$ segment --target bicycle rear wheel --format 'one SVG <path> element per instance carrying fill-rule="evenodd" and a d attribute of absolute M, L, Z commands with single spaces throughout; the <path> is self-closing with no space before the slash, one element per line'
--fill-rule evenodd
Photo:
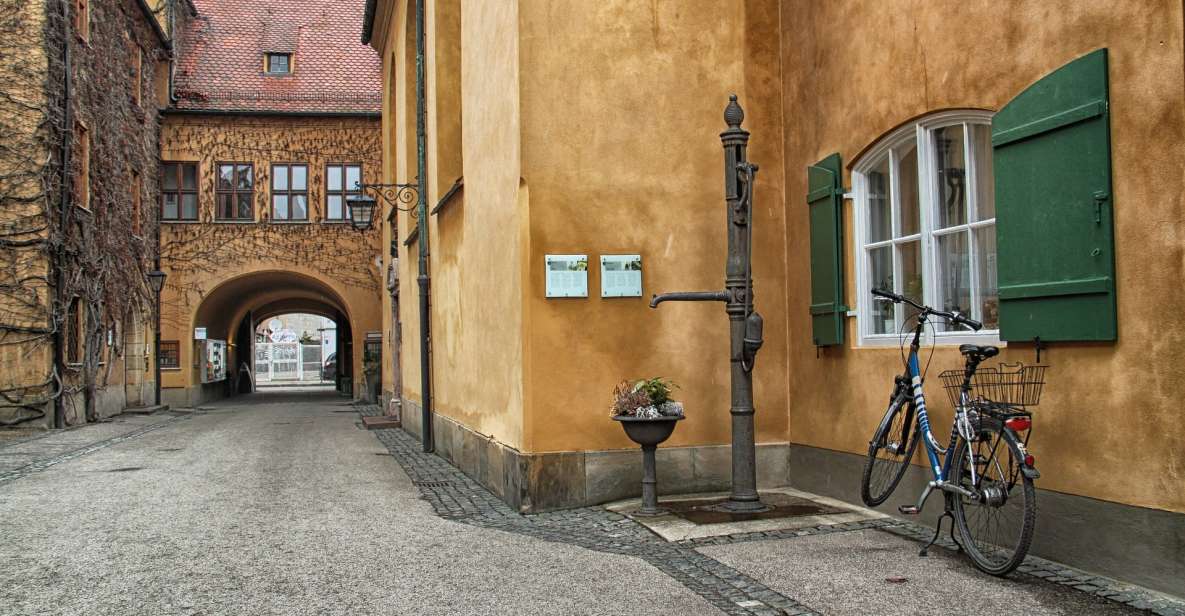
<path fill-rule="evenodd" d="M 892 397 L 888 407 L 870 442 L 867 457 L 862 476 L 861 495 L 863 502 L 868 506 L 877 506 L 884 502 L 895 489 L 906 471 L 916 449 L 919 436 L 914 429 L 912 401 L 904 388 L 898 388 Z"/>
<path fill-rule="evenodd" d="M 975 499 L 952 494 L 954 518 L 962 538 L 963 547 L 977 568 L 992 575 L 1001 576 L 1008 574 L 1021 564 L 1030 546 L 1035 525 L 1036 511 L 1035 489 L 1032 480 L 1022 472 L 1023 456 L 1013 433 L 1005 428 L 999 420 L 984 419 L 974 442 L 959 438 L 951 473 L 952 480 L 979 497 Z M 976 479 L 971 478 L 968 450 L 973 454 Z"/>

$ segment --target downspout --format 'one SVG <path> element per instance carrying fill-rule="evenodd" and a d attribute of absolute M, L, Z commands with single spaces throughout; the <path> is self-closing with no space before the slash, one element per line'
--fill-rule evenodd
<path fill-rule="evenodd" d="M 416 42 L 417 166 L 418 180 L 417 227 L 419 232 L 418 271 L 420 335 L 421 417 L 421 427 L 422 447 L 424 452 L 434 452 L 432 414 L 429 283 L 428 261 L 429 245 L 427 199 L 428 186 L 426 164 L 426 137 L 425 133 L 426 117 L 425 82 L 425 21 L 424 0 L 416 0 Z"/>
<path fill-rule="evenodd" d="M 59 307 L 66 305 L 61 268 L 63 246 L 60 242 L 69 229 L 69 216 L 72 205 L 72 193 L 69 183 L 69 169 L 71 161 L 71 143 L 73 132 L 72 127 L 73 121 L 71 91 L 71 59 L 70 42 L 71 38 L 70 23 L 66 0 L 60 0 L 62 23 L 63 91 L 63 105 L 64 113 L 60 152 L 61 166 L 59 171 L 60 181 L 60 216 L 59 245 L 53 247 L 53 260 L 51 264 L 51 275 L 54 281 L 56 302 Z M 65 347 L 66 341 L 61 327 L 55 327 L 53 350 L 54 371 L 59 379 L 65 378 Z M 65 428 L 63 387 L 59 387 L 59 394 L 54 397 L 54 408 L 53 415 L 55 428 Z M 57 315 L 51 307 L 50 316 L 52 320 Z"/>

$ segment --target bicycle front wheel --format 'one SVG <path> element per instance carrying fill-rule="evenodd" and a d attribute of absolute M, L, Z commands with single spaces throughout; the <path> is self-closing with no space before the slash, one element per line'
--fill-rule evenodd
<path fill-rule="evenodd" d="M 861 494 L 863 502 L 870 507 L 882 504 L 894 490 L 906 471 L 916 449 L 919 436 L 914 429 L 912 401 L 903 387 L 894 392 L 887 409 L 870 442 L 862 477 Z"/>
<path fill-rule="evenodd" d="M 963 488 L 975 494 L 975 498 L 952 494 L 954 517 L 963 541 L 963 547 L 977 568 L 992 575 L 1001 576 L 1008 574 L 1021 564 L 1029 548 L 1034 530 L 1036 514 L 1035 489 L 1031 478 L 1022 473 L 1023 456 L 1014 435 L 999 420 L 985 419 L 972 443 L 960 437 L 950 477 Z M 973 480 L 971 471 L 972 467 L 976 473 Z"/>

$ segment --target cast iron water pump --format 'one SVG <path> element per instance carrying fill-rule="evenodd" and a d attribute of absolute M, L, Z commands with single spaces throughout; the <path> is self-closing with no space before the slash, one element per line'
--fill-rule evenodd
<path fill-rule="evenodd" d="M 728 128 L 720 135 L 723 144 L 725 165 L 725 197 L 727 208 L 728 253 L 725 270 L 725 291 L 681 292 L 655 295 L 649 305 L 654 308 L 664 301 L 725 301 L 730 329 L 732 448 L 732 484 L 730 498 L 721 507 L 733 512 L 754 512 L 768 509 L 760 500 L 756 487 L 755 447 L 752 373 L 755 357 L 762 344 L 762 317 L 753 309 L 751 253 L 752 243 L 751 219 L 755 176 L 758 167 L 747 160 L 746 150 L 750 133 L 740 127 L 745 115 L 733 94 L 723 114 Z"/>

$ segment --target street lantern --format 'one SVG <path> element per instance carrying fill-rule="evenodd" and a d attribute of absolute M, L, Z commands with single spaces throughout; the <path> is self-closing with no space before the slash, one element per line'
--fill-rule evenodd
<path fill-rule="evenodd" d="M 153 292 L 159 294 L 163 288 L 164 282 L 166 277 L 166 273 L 160 270 L 152 270 L 146 274 L 148 281 L 148 283 Z"/>
<path fill-rule="evenodd" d="M 149 285 L 155 296 L 154 352 L 154 405 L 161 406 L 161 371 L 160 367 L 161 325 L 161 293 L 166 277 L 166 273 L 157 268 L 146 273 Z M 159 257 L 156 265 L 159 268 Z"/>
<path fill-rule="evenodd" d="M 347 199 L 347 203 L 349 207 L 351 223 L 356 230 L 363 231 L 369 230 L 372 226 L 374 213 L 376 206 L 376 202 L 375 198 L 365 194 L 350 195 Z"/>

